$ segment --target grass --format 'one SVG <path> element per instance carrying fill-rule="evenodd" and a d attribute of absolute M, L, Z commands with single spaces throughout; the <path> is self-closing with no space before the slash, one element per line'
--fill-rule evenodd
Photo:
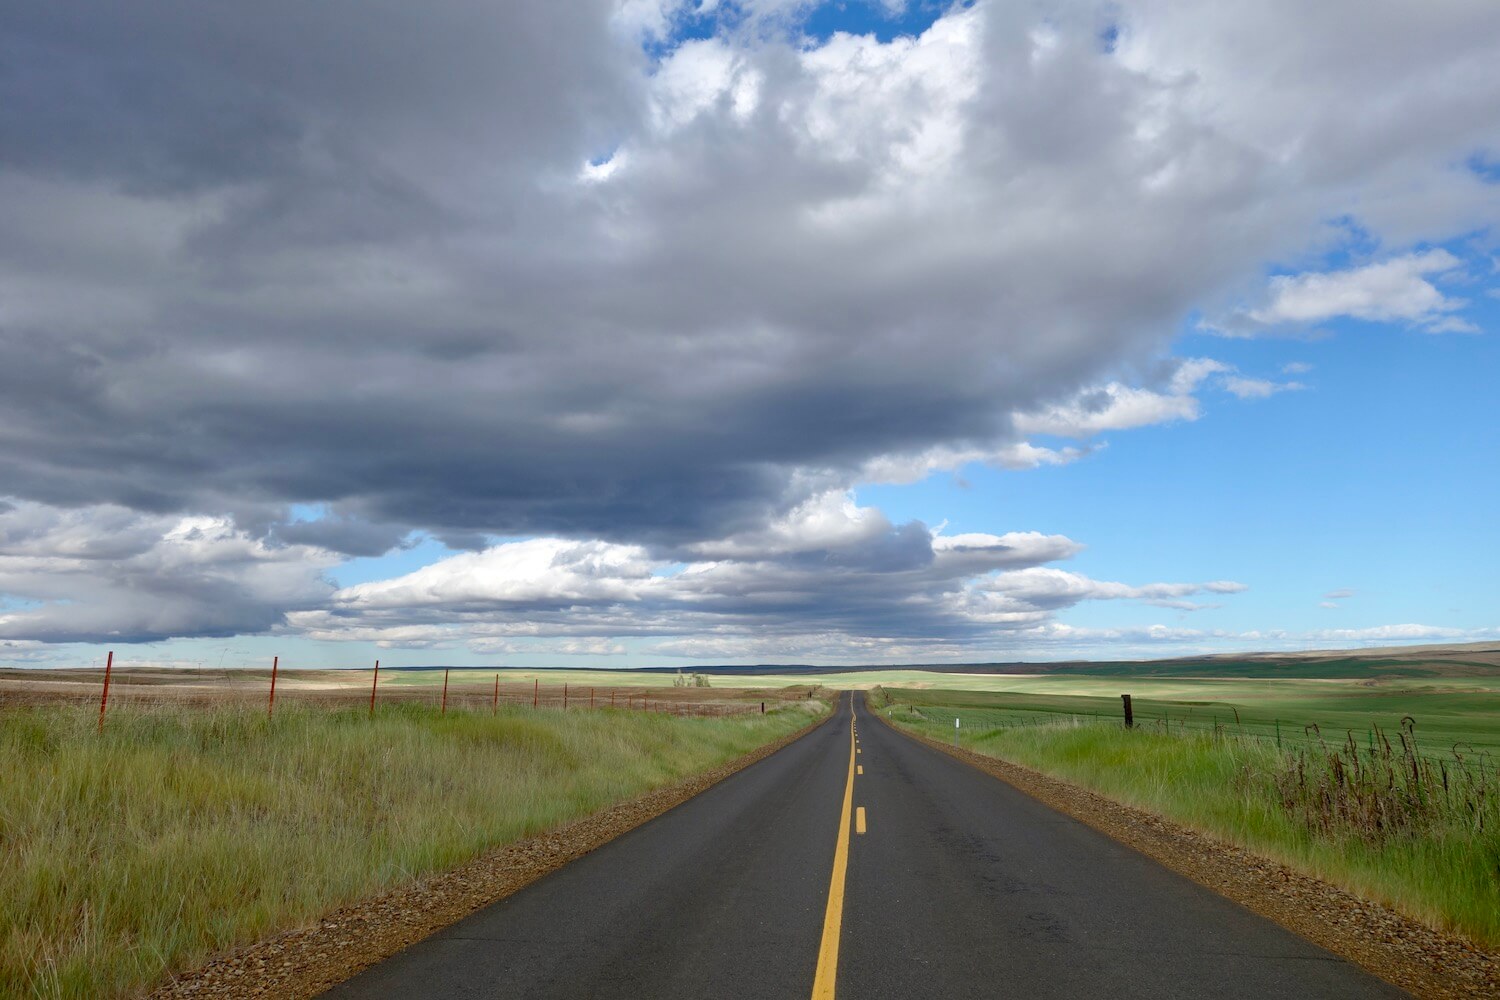
<path fill-rule="evenodd" d="M 894 692 L 879 691 L 873 700 L 892 721 L 939 740 L 953 739 L 953 717 L 961 718 L 960 742 L 976 751 L 1025 765 L 1128 804 L 1143 808 L 1333 882 L 1363 897 L 1390 905 L 1434 926 L 1459 932 L 1490 948 L 1500 946 L 1500 782 L 1492 755 L 1460 747 L 1459 753 L 1418 755 L 1408 727 L 1377 728 L 1323 742 L 1317 738 L 1278 748 L 1273 741 L 1237 735 L 1234 730 L 1136 728 L 1055 712 L 1027 722 L 1008 717 L 1004 708 L 974 708 L 964 692 Z"/>
<path fill-rule="evenodd" d="M 260 709 L 159 707 L 113 710 L 102 738 L 95 731 L 95 716 L 75 708 L 14 709 L 0 714 L 0 754 L 7 771 L 0 788 L 0 996 L 97 997 L 132 993 L 221 949 L 255 940 L 414 877 L 456 866 L 501 843 L 531 835 L 725 762 L 809 722 L 813 714 L 802 706 L 708 720 L 633 712 L 438 712 L 425 705 L 391 704 L 376 711 L 289 706 L 270 723 Z"/>
<path fill-rule="evenodd" d="M 921 710 L 924 705 L 942 706 L 950 727 L 956 714 L 966 727 L 991 728 L 1002 724 L 1041 723 L 1073 718 L 1118 721 L 1122 716 L 1120 693 L 1132 692 L 1137 725 L 1162 731 L 1230 729 L 1235 734 L 1274 742 L 1279 738 L 1284 748 L 1324 738 L 1339 741 L 1352 734 L 1363 742 L 1376 727 L 1395 733 L 1407 716 L 1416 719 L 1416 734 L 1424 753 L 1449 754 L 1457 743 L 1500 753 L 1500 680 L 1477 679 L 1427 681 L 1266 679 L 1228 680 L 1137 678 L 1128 679 L 1080 677 L 985 678 L 985 685 L 963 690 L 910 687 L 888 688 L 889 696 Z"/>

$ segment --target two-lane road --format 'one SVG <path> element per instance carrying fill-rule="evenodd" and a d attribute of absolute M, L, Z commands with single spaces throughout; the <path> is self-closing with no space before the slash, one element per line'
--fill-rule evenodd
<path fill-rule="evenodd" d="M 801 740 L 594 852 L 333 989 L 331 998 L 789 998 L 827 996 L 875 1000 L 924 997 L 1397 997 L 1404 993 L 979 771 L 907 738 L 867 716 L 860 695 L 845 695 L 829 721 Z"/>

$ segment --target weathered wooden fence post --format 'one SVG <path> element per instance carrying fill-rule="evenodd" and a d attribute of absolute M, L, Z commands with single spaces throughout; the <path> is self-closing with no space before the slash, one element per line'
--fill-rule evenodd
<path fill-rule="evenodd" d="M 268 704 L 268 720 L 273 716 L 275 692 L 279 660 L 279 656 L 273 656 L 273 667 L 270 682 L 270 688 Z"/>
<path fill-rule="evenodd" d="M 379 660 L 375 660 L 375 665 L 370 698 L 369 711 L 370 717 L 373 718 L 376 696 L 376 691 L 378 683 L 379 665 Z"/>
<path fill-rule="evenodd" d="M 109 651 L 107 655 L 106 669 L 104 676 L 103 687 L 98 725 L 98 732 L 102 735 L 103 730 L 112 669 L 113 652 Z"/>
<path fill-rule="evenodd" d="M 444 681 L 442 695 L 441 710 L 440 714 L 445 715 L 448 698 L 449 672 L 451 668 L 445 668 Z"/>
<path fill-rule="evenodd" d="M 497 712 L 498 704 L 500 677 L 499 673 L 495 673 L 494 692 L 492 703 L 492 715 Z"/>
<path fill-rule="evenodd" d="M 1125 728 L 1129 729 L 1133 728 L 1133 713 L 1132 696 L 1129 694 L 1121 694 L 1123 706 Z"/>

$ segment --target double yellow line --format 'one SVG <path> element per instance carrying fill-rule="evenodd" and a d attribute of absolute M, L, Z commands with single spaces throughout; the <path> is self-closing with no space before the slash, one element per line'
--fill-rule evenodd
<path fill-rule="evenodd" d="M 850 692 L 850 709 L 849 764 L 821 944 L 811 1000 L 830 1000 L 834 998 L 850 837 L 850 823 L 856 767 L 855 760 L 856 755 L 853 696 Z"/>

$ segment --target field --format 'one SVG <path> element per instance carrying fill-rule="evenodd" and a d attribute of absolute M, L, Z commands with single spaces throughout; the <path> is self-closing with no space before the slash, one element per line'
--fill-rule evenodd
<path fill-rule="evenodd" d="M 1164 680 L 1131 678 L 1123 686 L 1136 693 L 1136 729 L 1127 732 L 1120 721 L 1120 702 L 1102 691 L 1122 687 L 1120 680 L 1073 677 L 1020 684 L 1026 691 L 875 689 L 871 698 L 891 721 L 925 735 L 1018 763 L 1163 816 L 1332 882 L 1445 930 L 1455 930 L 1488 947 L 1500 946 L 1500 731 L 1500 694 L 1490 679 L 1365 680 Z"/>
<path fill-rule="evenodd" d="M 1230 727 L 1236 734 L 1292 746 L 1302 742 L 1339 741 L 1351 734 L 1368 741 L 1375 727 L 1395 732 L 1407 716 L 1415 721 L 1416 737 L 1424 753 L 1491 752 L 1500 757 L 1500 651 L 1487 644 L 1350 652 L 1267 655 L 1126 663 L 1002 665 L 1003 672 L 976 672 L 968 667 L 945 671 L 917 668 L 768 674 L 755 678 L 767 684 L 815 683 L 833 689 L 867 689 L 880 685 L 915 705 L 927 701 L 948 706 L 947 725 L 960 715 L 965 726 L 1048 722 L 1064 718 L 1122 719 L 1121 694 L 1131 693 L 1138 725 L 1176 732 Z"/>
<path fill-rule="evenodd" d="M 272 720 L 259 696 L 215 694 L 216 686 L 147 697 L 127 682 L 99 734 L 96 704 L 56 690 L 23 700 L 12 687 L 0 716 L 0 754 L 7 766 L 0 790 L 0 913 L 0 996 L 95 997 L 128 994 L 218 951 L 311 920 L 324 911 L 429 872 L 448 869 L 502 843 L 539 832 L 722 763 L 806 724 L 826 707 L 801 689 L 783 698 L 761 691 L 753 710 L 745 691 L 725 700 L 737 710 L 724 717 L 702 717 L 708 702 L 679 701 L 653 711 L 535 709 L 451 696 L 446 716 L 431 697 L 382 699 L 371 719 L 366 703 L 321 702 L 307 690 L 278 701 Z"/>
<path fill-rule="evenodd" d="M 1290 746 L 1306 742 L 1343 740 L 1351 733 L 1364 743 L 1376 727 L 1394 733 L 1404 717 L 1414 719 L 1416 737 L 1424 752 L 1447 753 L 1457 746 L 1500 753 L 1500 678 L 1248 679 L 1095 678 L 1075 676 L 995 678 L 982 690 L 888 687 L 892 694 L 915 706 L 943 704 L 947 726 L 959 717 L 964 728 L 988 728 L 1004 724 L 1044 723 L 1064 718 L 1122 720 L 1121 693 L 1131 693 L 1135 720 L 1142 728 L 1211 731 L 1216 727 L 1241 735 Z"/>
<path fill-rule="evenodd" d="M 689 686 L 676 686 L 677 675 L 577 670 L 520 671 L 454 668 L 446 675 L 448 707 L 485 711 L 494 706 L 632 708 L 688 715 L 720 715 L 759 709 L 768 685 L 759 678 L 714 678 L 710 687 L 691 686 L 691 674 L 679 679 Z M 139 668 L 116 663 L 111 675 L 110 705 L 227 704 L 268 705 L 272 671 L 264 669 Z M 0 709 L 22 705 L 99 703 L 104 677 L 103 669 L 0 669 Z M 374 680 L 373 670 L 299 670 L 281 668 L 276 679 L 276 704 L 315 704 L 327 707 L 368 705 Z M 442 708 L 445 677 L 443 669 L 381 669 L 378 679 L 377 703 L 423 703 Z M 811 691 L 815 684 L 800 680 L 791 686 Z"/>

